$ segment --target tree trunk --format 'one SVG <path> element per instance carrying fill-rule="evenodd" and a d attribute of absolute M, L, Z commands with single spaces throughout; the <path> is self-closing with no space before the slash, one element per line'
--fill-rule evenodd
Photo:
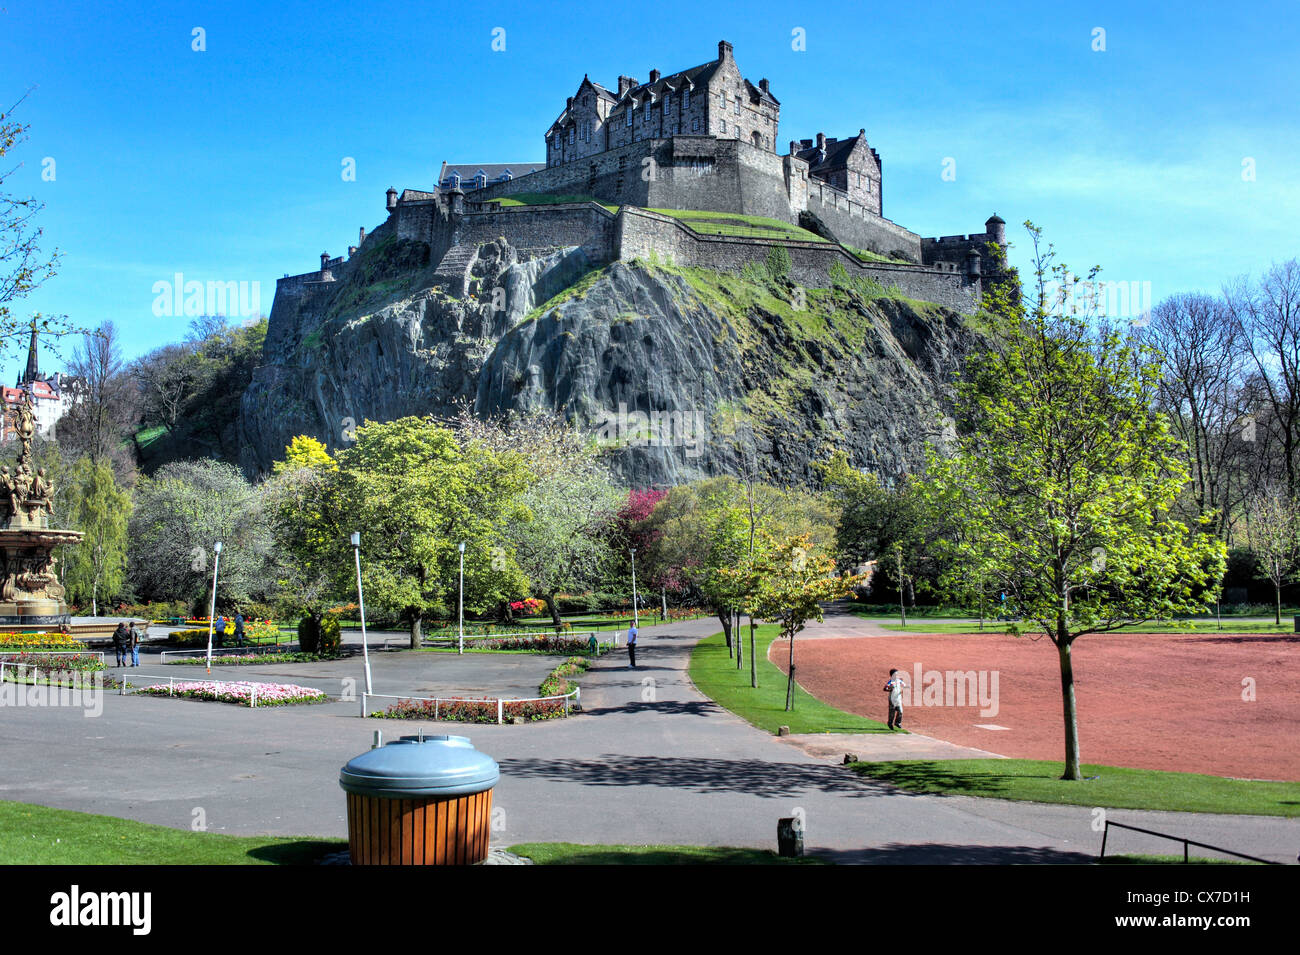
<path fill-rule="evenodd" d="M 789 641 L 789 649 L 788 674 L 786 704 L 785 708 L 787 712 L 793 710 L 793 695 L 794 677 L 793 648 L 794 635 L 791 633 Z"/>
<path fill-rule="evenodd" d="M 743 665 L 743 643 L 738 626 L 735 631 L 736 655 L 737 670 L 740 671 Z"/>
<path fill-rule="evenodd" d="M 419 649 L 421 645 L 422 633 L 421 634 L 422 618 L 420 613 L 417 611 L 411 615 L 410 624 L 410 649 Z"/>
<path fill-rule="evenodd" d="M 547 604 L 551 615 L 554 628 L 557 634 L 561 633 L 562 627 L 562 623 L 558 607 L 556 594 L 552 593 L 547 595 Z"/>
<path fill-rule="evenodd" d="M 1275 624 L 1280 626 L 1280 609 L 1281 605 L 1280 594 L 1280 583 L 1275 583 Z"/>
<path fill-rule="evenodd" d="M 1062 780 L 1081 780 L 1076 700 L 1071 657 L 1071 644 L 1066 636 L 1058 635 L 1058 650 L 1060 663 L 1065 739 L 1065 765 Z"/>
<path fill-rule="evenodd" d="M 758 682 L 755 651 L 755 630 L 752 615 L 749 622 L 750 673 L 751 677 L 751 685 L 754 689 L 758 687 Z"/>
<path fill-rule="evenodd" d="M 728 651 L 729 657 L 733 656 L 731 614 L 730 607 L 723 609 L 718 609 L 717 613 L 723 627 L 724 638 Z"/>

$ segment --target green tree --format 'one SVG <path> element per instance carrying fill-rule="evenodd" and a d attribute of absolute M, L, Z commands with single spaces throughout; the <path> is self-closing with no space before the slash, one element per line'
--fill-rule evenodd
<path fill-rule="evenodd" d="M 562 626 L 558 603 L 559 593 L 580 591 L 597 584 L 614 564 L 608 533 L 622 496 L 616 488 L 595 444 L 555 414 L 535 413 L 483 421 L 464 411 L 455 423 L 462 442 L 472 442 L 499 455 L 521 456 L 528 470 L 528 482 L 517 498 L 521 519 L 510 521 L 502 533 L 507 554 L 496 556 L 500 564 L 506 556 L 527 576 L 531 591 L 546 600 L 556 631 Z"/>
<path fill-rule="evenodd" d="M 736 591 L 741 594 L 744 608 L 752 617 L 780 624 L 782 638 L 789 641 L 786 711 L 793 709 L 794 661 L 794 639 L 809 619 L 823 620 L 821 603 L 847 597 L 862 577 L 835 575 L 835 560 L 814 550 L 811 534 L 779 539 L 765 535 L 752 556 L 747 554 L 740 566 L 721 571 L 722 576 L 732 581 Z"/>
<path fill-rule="evenodd" d="M 1247 529 L 1247 544 L 1275 589 L 1275 624 L 1281 623 L 1281 587 L 1292 577 L 1300 560 L 1300 508 L 1284 486 L 1274 484 L 1266 486 L 1250 496 L 1246 504 L 1249 514 Z"/>
<path fill-rule="evenodd" d="M 972 357 L 959 391 L 959 432 L 946 459 L 931 449 L 926 492 L 933 507 L 958 519 L 964 534 L 949 544 L 959 561 L 992 579 L 1008 594 L 1008 609 L 1024 618 L 1026 627 L 1046 634 L 1057 648 L 1062 690 L 1066 779 L 1080 779 L 1079 737 L 1071 650 L 1079 636 L 1202 609 L 1223 574 L 1224 544 L 1171 518 L 1170 510 L 1188 479 L 1185 454 L 1162 415 L 1152 412 L 1159 371 L 1146 350 L 1111 328 L 1091 328 L 1086 316 L 1054 305 L 1054 283 L 1066 283 L 1069 273 L 1054 261 L 1053 249 L 1040 250 L 1040 232 L 1027 222 L 1034 241 L 1037 293 L 1028 310 L 1012 307 L 985 316 L 994 326 L 994 346 Z"/>
<path fill-rule="evenodd" d="M 459 554 L 456 545 L 466 543 L 466 607 L 471 610 L 492 607 L 522 579 L 504 544 L 503 529 L 507 522 L 524 517 L 514 499 L 528 485 L 529 473 L 519 454 L 499 454 L 475 442 L 459 443 L 452 431 L 427 418 L 408 417 L 385 423 L 367 422 L 355 432 L 356 442 L 338 454 L 335 496 L 337 507 L 323 518 L 327 532 L 332 526 L 340 558 L 346 553 L 348 531 L 362 531 L 362 571 L 368 599 L 376 609 L 408 624 L 412 649 L 420 646 L 423 617 L 452 615 L 456 606 Z M 342 559 L 335 565 L 349 567 Z"/>
<path fill-rule="evenodd" d="M 347 555 L 340 553 L 339 536 L 341 531 L 333 520 L 326 519 L 337 510 L 334 476 L 338 466 L 322 443 L 308 436 L 297 436 L 287 446 L 285 459 L 274 463 L 272 476 L 263 486 L 274 539 L 278 602 L 289 615 L 307 615 L 318 629 L 338 587 L 338 561 L 347 562 Z"/>
<path fill-rule="evenodd" d="M 274 578 L 271 568 L 272 539 L 260 490 L 249 483 L 235 466 L 212 460 L 173 462 L 161 468 L 155 475 L 141 479 L 135 490 L 135 505 L 130 522 L 129 573 L 138 595 L 146 599 L 169 600 L 181 599 L 207 607 L 202 599 L 212 580 L 214 543 L 223 542 L 217 599 L 219 607 L 230 607 L 269 594 Z"/>
<path fill-rule="evenodd" d="M 65 479 L 70 483 L 69 494 L 72 504 L 68 520 L 70 528 L 83 532 L 84 538 L 66 554 L 65 581 L 71 602 L 83 604 L 89 599 L 93 615 L 98 616 L 101 600 L 109 600 L 120 592 L 125 582 L 129 518 L 132 510 L 132 501 L 129 493 L 117 485 L 113 468 L 107 457 L 97 461 L 87 455 L 78 459 Z"/>

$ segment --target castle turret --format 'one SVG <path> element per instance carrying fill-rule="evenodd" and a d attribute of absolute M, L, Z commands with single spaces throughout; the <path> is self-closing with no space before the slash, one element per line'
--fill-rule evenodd
<path fill-rule="evenodd" d="M 981 274 L 981 257 L 979 251 L 972 247 L 967 253 L 966 258 L 966 275 L 972 279 L 978 279 Z"/>
<path fill-rule="evenodd" d="M 38 333 L 36 320 L 32 318 L 31 325 L 30 340 L 25 372 L 23 376 L 18 383 L 19 385 L 40 380 L 38 360 Z"/>
<path fill-rule="evenodd" d="M 322 252 L 320 258 L 320 269 L 322 272 L 328 270 L 330 257 L 328 252 Z"/>
<path fill-rule="evenodd" d="M 986 232 L 991 235 L 993 241 L 997 243 L 1000 247 L 1005 249 L 1006 245 L 1005 232 L 1005 221 L 995 213 L 986 222 Z"/>
<path fill-rule="evenodd" d="M 387 190 L 386 197 L 386 208 L 390 213 L 396 209 L 398 194 L 395 188 L 391 187 Z"/>

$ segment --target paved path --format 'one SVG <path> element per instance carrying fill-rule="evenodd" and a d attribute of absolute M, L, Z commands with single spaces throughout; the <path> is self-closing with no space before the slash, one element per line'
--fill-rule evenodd
<path fill-rule="evenodd" d="M 717 622 L 706 620 L 642 629 L 641 668 L 629 670 L 622 655 L 604 657 L 583 681 L 586 713 L 572 719 L 522 726 L 423 724 L 423 730 L 465 734 L 502 764 L 494 845 L 534 841 L 674 843 L 773 847 L 779 817 L 803 814 L 808 849 L 846 862 L 1088 862 L 1101 844 L 1091 809 L 900 793 L 857 777 L 838 765 L 843 756 L 819 757 L 752 727 L 696 692 L 685 673 L 689 649 L 700 636 L 717 630 Z M 354 703 L 263 710 L 172 700 L 109 696 L 100 717 L 88 720 L 75 708 L 0 708 L 0 797 L 133 818 L 186 829 L 201 808 L 211 832 L 343 836 L 347 828 L 336 774 L 343 762 L 367 749 L 377 729 L 388 737 L 417 731 L 417 725 L 356 717 Z M 1291 862 L 1300 848 L 1300 821 L 1269 818 L 1113 811 L 1110 818 Z M 1136 836 L 1116 848 L 1123 851 L 1174 851 L 1168 846 Z M 467 658 L 439 654 L 450 679 Z M 827 621 L 828 632 L 855 625 L 838 617 Z"/>

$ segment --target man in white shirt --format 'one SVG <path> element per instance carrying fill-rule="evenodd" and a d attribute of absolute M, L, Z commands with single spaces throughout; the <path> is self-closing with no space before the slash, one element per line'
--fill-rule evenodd
<path fill-rule="evenodd" d="M 891 731 L 896 728 L 901 729 L 902 709 L 902 690 L 908 686 L 899 673 L 898 669 L 891 669 L 889 680 L 883 689 L 889 694 L 889 705 L 888 726 Z"/>
<path fill-rule="evenodd" d="M 627 634 L 627 643 L 631 668 L 636 668 L 636 651 L 638 630 L 635 624 L 629 626 Z"/>

